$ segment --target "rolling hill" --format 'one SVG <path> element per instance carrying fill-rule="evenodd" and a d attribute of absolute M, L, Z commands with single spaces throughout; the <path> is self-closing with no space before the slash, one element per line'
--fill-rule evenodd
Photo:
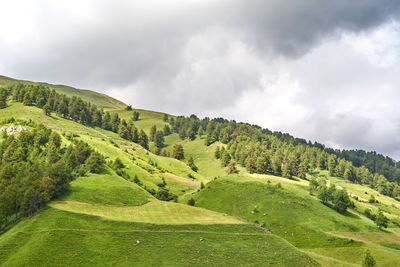
<path fill-rule="evenodd" d="M 43 85 L 55 90 L 60 93 L 69 96 L 76 96 L 81 98 L 86 101 L 90 102 L 102 108 L 109 110 L 120 110 L 125 108 L 126 104 L 118 100 L 104 94 L 92 91 L 91 90 L 77 89 L 76 88 L 64 85 L 56 85 L 43 82 L 35 82 L 15 79 L 8 77 L 0 75 L 0 86 L 6 86 L 15 84 L 20 83 L 36 85 Z"/>
<path fill-rule="evenodd" d="M 243 166 L 237 166 L 237 173 L 228 174 L 215 155 L 216 148 L 229 146 L 218 141 L 208 146 L 205 145 L 206 134 L 197 134 L 194 140 L 180 138 L 178 133 L 171 133 L 165 136 L 163 150 L 170 154 L 176 145 L 182 145 L 186 157 L 181 160 L 166 156 L 156 155 L 154 142 L 150 142 L 149 151 L 111 131 L 95 126 L 85 125 L 52 112 L 50 116 L 34 105 L 28 106 L 9 98 L 6 108 L 0 110 L 1 126 L 19 125 L 22 121 L 33 120 L 61 134 L 63 146 L 72 142 L 68 135 L 72 134 L 74 140 L 84 141 L 105 157 L 107 163 L 101 174 L 87 173 L 73 180 L 68 191 L 48 204 L 36 214 L 23 218 L 7 228 L 0 236 L 0 266 L 210 266 L 360 266 L 367 250 L 371 252 L 379 266 L 399 266 L 400 256 L 400 202 L 364 185 L 350 182 L 344 179 L 330 175 L 328 171 L 317 168 L 311 170 L 303 180 L 297 177 L 290 179 L 272 175 L 251 173 Z M 316 194 L 309 194 L 309 181 L 316 177 L 346 190 L 355 205 L 343 214 L 320 202 Z M 63 94 L 80 97 L 86 101 L 108 109 L 122 119 L 130 120 L 133 111 L 124 110 L 125 104 L 98 93 L 61 86 L 47 85 Z M 139 110 L 140 120 L 133 122 L 134 126 L 148 134 L 154 124 L 159 130 L 170 123 L 164 120 L 164 114 L 151 111 Z M 390 220 L 388 229 L 381 230 L 363 213 L 366 208 L 376 214 L 380 209 Z M 161 201 L 152 193 L 165 189 L 177 196 L 176 201 Z M 1 76 L 0 85 L 9 85 L 18 81 Z M 118 158 L 124 165 L 119 169 L 112 168 L 112 163 Z M 188 164 L 190 155 L 199 169 L 195 172 Z M 191 198 L 195 201 L 194 206 L 186 204 Z M 369 201 L 371 194 L 376 200 L 373 204 Z M 13 116 L 14 122 L 8 121 Z"/>

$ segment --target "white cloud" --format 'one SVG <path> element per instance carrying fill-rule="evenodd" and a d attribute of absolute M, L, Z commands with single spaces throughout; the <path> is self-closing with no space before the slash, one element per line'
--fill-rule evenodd
<path fill-rule="evenodd" d="M 357 147 L 381 151 L 400 158 L 400 116 L 396 101 L 400 99 L 399 26 L 400 3 L 390 0 L 336 1 L 302 0 L 291 2 L 270 0 L 206 1 L 195 0 L 185 1 L 176 0 L 124 1 L 90 0 L 86 1 L 16 0 L 0 1 L 0 73 L 18 78 L 66 84 L 105 92 L 137 107 L 187 115 L 194 113 L 203 116 L 220 116 L 259 124 L 272 130 L 286 131 L 294 135 L 344 148 Z"/>

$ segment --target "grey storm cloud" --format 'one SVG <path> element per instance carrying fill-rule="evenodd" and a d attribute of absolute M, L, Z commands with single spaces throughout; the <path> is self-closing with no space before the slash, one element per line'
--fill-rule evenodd
<path fill-rule="evenodd" d="M 260 124 L 273 130 L 284 130 L 293 134 L 341 147 L 359 146 L 366 149 L 374 149 L 400 157 L 399 125 L 395 123 L 400 115 L 386 107 L 375 110 L 376 89 L 386 90 L 381 81 L 395 85 L 400 84 L 393 70 L 398 70 L 397 62 L 391 71 L 365 62 L 353 50 L 348 56 L 349 46 L 339 48 L 344 36 L 367 35 L 386 24 L 398 20 L 400 13 L 400 2 L 391 0 L 328 1 L 314 0 L 283 1 L 279 0 L 224 0 L 214 1 L 210 0 L 88 1 L 6 1 L 0 3 L 3 15 L 0 19 L 0 73 L 13 77 L 73 85 L 79 88 L 88 88 L 107 93 L 137 107 L 187 115 L 193 113 L 203 116 L 224 116 Z M 382 124 L 378 120 L 388 112 L 390 119 L 383 120 L 391 126 L 389 131 L 381 131 Z M 359 94 L 368 96 L 366 108 L 356 104 Z M 387 93 L 381 101 L 392 101 L 397 94 Z"/>

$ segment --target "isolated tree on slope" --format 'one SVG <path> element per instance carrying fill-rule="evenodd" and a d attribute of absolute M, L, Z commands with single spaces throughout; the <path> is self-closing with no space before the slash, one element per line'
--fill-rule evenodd
<path fill-rule="evenodd" d="M 368 249 L 365 256 L 365 257 L 362 264 L 363 267 L 373 267 L 377 266 L 376 263 L 375 259 L 372 256 L 369 251 Z"/>
<path fill-rule="evenodd" d="M 379 229 L 386 228 L 387 228 L 388 224 L 388 218 L 385 216 L 384 215 L 382 211 L 380 210 L 379 209 L 378 215 L 376 217 L 375 223 L 376 223 L 379 228 Z"/>

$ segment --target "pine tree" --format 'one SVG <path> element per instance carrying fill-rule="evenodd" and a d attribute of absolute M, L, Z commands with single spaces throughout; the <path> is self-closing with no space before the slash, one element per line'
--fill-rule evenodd
<path fill-rule="evenodd" d="M 7 107 L 7 105 L 8 91 L 6 89 L 2 88 L 0 88 L 0 109 Z"/>
<path fill-rule="evenodd" d="M 337 190 L 333 193 L 332 202 L 335 210 L 341 213 L 345 212 L 352 204 L 348 195 L 346 191 L 342 190 Z"/>
<path fill-rule="evenodd" d="M 383 214 L 382 210 L 379 210 L 377 216 L 375 221 L 376 225 L 380 228 L 378 229 L 387 228 L 388 224 L 388 220 L 389 221 L 387 217 Z"/>
<path fill-rule="evenodd" d="M 163 119 L 164 122 L 168 122 L 169 119 L 167 114 L 164 114 Z"/>
<path fill-rule="evenodd" d="M 332 156 L 329 156 L 328 163 L 328 167 L 327 165 L 330 175 L 331 176 L 335 176 L 336 164 L 336 157 L 334 155 L 330 155 Z"/>
<path fill-rule="evenodd" d="M 131 132 L 128 130 L 127 126 L 126 126 L 122 123 L 120 123 L 118 131 L 119 136 L 125 139 L 130 140 L 131 138 Z"/>
<path fill-rule="evenodd" d="M 173 150 L 171 154 L 172 157 L 176 159 L 180 160 L 184 159 L 184 150 L 182 145 L 176 144 L 175 146 L 174 144 Z"/>
<path fill-rule="evenodd" d="M 226 173 L 228 174 L 237 173 L 236 162 L 233 160 L 231 160 L 227 166 Z"/>
<path fill-rule="evenodd" d="M 49 116 L 51 115 L 51 111 L 52 111 L 50 106 L 47 102 L 43 107 L 43 112 L 44 110 L 45 115 Z"/>
<path fill-rule="evenodd" d="M 186 137 L 186 131 L 184 127 L 183 127 L 179 129 L 179 136 L 181 140 L 184 140 Z"/>
<path fill-rule="evenodd" d="M 223 167 L 227 166 L 231 159 L 231 155 L 230 154 L 227 150 L 223 150 L 222 154 L 221 155 L 221 163 Z"/>
<path fill-rule="evenodd" d="M 139 137 L 138 129 L 134 126 L 132 124 L 131 129 L 131 138 L 132 142 L 137 143 L 138 143 Z"/>
<path fill-rule="evenodd" d="M 155 136 L 157 131 L 157 127 L 154 125 L 153 125 L 150 130 L 149 140 L 152 142 L 155 140 Z"/>
<path fill-rule="evenodd" d="M 164 128 L 163 133 L 164 131 L 164 136 L 166 136 L 170 134 L 171 134 L 171 130 L 169 126 L 167 125 L 165 125 Z"/>
<path fill-rule="evenodd" d="M 292 178 L 292 176 L 290 167 L 289 163 L 286 162 L 282 164 L 282 176 L 286 178 Z"/>
<path fill-rule="evenodd" d="M 367 250 L 365 257 L 362 263 L 362 266 L 365 267 L 373 267 L 377 266 L 376 263 L 375 259 L 371 255 L 369 250 Z"/>
<path fill-rule="evenodd" d="M 188 166 L 195 172 L 199 171 L 198 170 L 198 167 L 195 165 L 194 160 L 192 156 L 190 156 L 188 160 Z"/>
<path fill-rule="evenodd" d="M 246 168 L 251 174 L 256 172 L 257 171 L 256 164 L 256 160 L 252 157 L 248 157 L 246 161 Z"/>
<path fill-rule="evenodd" d="M 163 131 L 157 131 L 154 138 L 154 141 L 157 148 L 162 148 L 164 145 L 164 135 Z"/>
<path fill-rule="evenodd" d="M 143 130 L 144 129 L 141 129 L 138 137 L 138 144 L 142 146 L 144 148 L 148 150 L 149 149 L 148 142 L 148 138 L 146 134 Z"/>
<path fill-rule="evenodd" d="M 139 120 L 139 116 L 140 116 L 139 112 L 135 111 L 134 110 L 132 117 L 132 121 L 138 121 Z"/>
<path fill-rule="evenodd" d="M 219 159 L 220 157 L 220 150 L 219 146 L 217 146 L 215 151 L 214 154 L 215 158 Z"/>

